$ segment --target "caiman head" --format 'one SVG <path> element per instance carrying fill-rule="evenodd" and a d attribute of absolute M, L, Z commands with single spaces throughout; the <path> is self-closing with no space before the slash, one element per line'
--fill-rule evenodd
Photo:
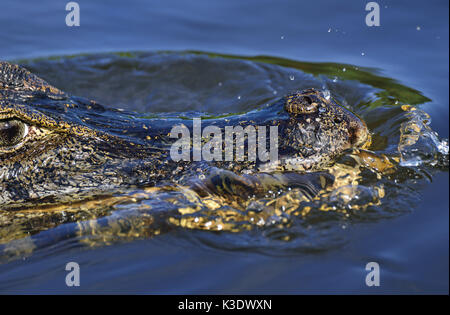
<path fill-rule="evenodd" d="M 0 61 L 0 210 L 4 210 L 56 203 L 63 203 L 85 199 L 96 194 L 113 193 L 123 186 L 138 185 L 153 185 L 163 176 L 161 164 L 167 163 L 166 151 L 160 148 L 158 140 L 146 140 L 145 130 L 138 120 L 131 119 L 126 112 L 105 108 L 97 103 L 80 98 L 70 97 L 65 93 L 51 86 L 44 81 L 23 68 Z"/>
<path fill-rule="evenodd" d="M 70 96 L 45 82 L 25 69 L 5 62 L 0 63 L 0 210 L 10 210 L 83 200 L 100 194 L 113 193 L 135 186 L 153 186 L 164 180 L 171 180 L 180 168 L 180 164 L 170 160 L 167 134 L 161 134 L 155 131 L 166 129 L 153 126 L 148 120 L 138 118 L 131 113 L 104 107 L 93 101 Z M 303 166 L 299 170 L 316 170 L 324 167 L 335 157 L 348 148 L 365 146 L 370 137 L 366 126 L 358 117 L 336 104 L 320 91 L 309 90 L 283 98 L 284 121 L 276 123 L 280 128 L 279 147 L 281 160 L 286 166 L 297 164 Z M 158 125 L 164 124 L 164 120 L 159 120 Z"/>
<path fill-rule="evenodd" d="M 290 114 L 290 119 L 285 123 L 280 125 L 280 137 L 279 141 L 280 157 L 279 165 L 285 170 L 296 170 L 305 171 L 322 169 L 326 167 L 347 149 L 354 148 L 368 148 L 371 143 L 371 135 L 364 121 L 355 114 L 335 102 L 328 91 L 320 91 L 313 89 L 309 89 L 289 95 L 282 100 L 285 110 Z"/>

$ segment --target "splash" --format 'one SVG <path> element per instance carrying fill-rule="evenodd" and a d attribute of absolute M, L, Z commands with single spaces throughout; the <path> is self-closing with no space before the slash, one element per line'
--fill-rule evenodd
<path fill-rule="evenodd" d="M 401 107 L 407 114 L 407 121 L 402 123 L 400 127 L 401 132 L 398 150 L 400 154 L 400 165 L 407 167 L 417 167 L 426 164 L 436 167 L 448 168 L 448 158 L 449 148 L 447 139 L 440 139 L 437 133 L 431 129 L 431 118 L 427 113 L 415 107 L 405 105 Z"/>

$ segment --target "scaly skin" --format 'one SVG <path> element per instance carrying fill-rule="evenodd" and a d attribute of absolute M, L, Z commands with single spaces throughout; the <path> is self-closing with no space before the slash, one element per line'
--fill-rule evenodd
<path fill-rule="evenodd" d="M 237 175 L 246 174 L 244 186 L 252 188 L 261 187 L 268 173 L 286 173 L 287 182 L 301 182 L 310 181 L 309 176 L 303 181 L 299 177 L 302 172 L 323 170 L 347 149 L 365 147 L 370 141 L 370 134 L 364 122 L 321 92 L 312 89 L 290 95 L 267 107 L 241 115 L 218 119 L 202 119 L 202 127 L 213 125 L 223 128 L 227 126 L 278 126 L 279 161 L 274 163 L 252 162 L 174 162 L 169 155 L 170 146 L 177 139 L 171 139 L 168 135 L 172 127 L 182 123 L 192 131 L 192 121 L 175 118 L 144 119 L 136 114 L 107 108 L 95 102 L 68 95 L 22 68 L 5 62 L 0 62 L 0 210 L 14 210 L 33 206 L 75 202 L 101 195 L 108 195 L 135 187 L 146 187 L 165 184 L 185 184 L 194 182 L 193 187 L 202 187 L 196 179 L 210 176 L 212 171 L 225 170 L 221 174 L 231 171 Z M 227 180 L 236 182 L 231 175 L 224 175 Z M 205 180 L 205 185 L 211 187 L 211 181 Z M 216 189 L 216 193 L 224 190 Z"/>

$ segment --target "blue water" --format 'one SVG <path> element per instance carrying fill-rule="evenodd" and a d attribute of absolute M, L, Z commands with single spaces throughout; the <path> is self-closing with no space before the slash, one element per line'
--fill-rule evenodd
<path fill-rule="evenodd" d="M 449 5 L 448 1 L 378 1 L 381 8 L 381 26 L 369 28 L 365 24 L 365 1 L 238 1 L 222 1 L 200 0 L 188 2 L 182 0 L 148 1 L 78 1 L 81 8 L 81 26 L 69 28 L 65 24 L 65 1 L 24 1 L 2 0 L 0 11 L 0 59 L 9 61 L 84 53 L 127 51 L 194 50 L 246 56 L 265 55 L 304 61 L 337 62 L 378 69 L 380 75 L 396 79 L 402 84 L 420 91 L 431 100 L 420 107 L 432 117 L 432 127 L 442 137 L 448 138 L 449 105 Z M 424 189 L 422 201 L 410 213 L 387 220 L 353 226 L 345 236 L 352 241 L 339 248 L 312 254 L 300 253 L 280 256 L 248 251 L 216 249 L 190 239 L 188 233 L 171 233 L 153 238 L 87 250 L 56 244 L 25 259 L 0 265 L 0 292 L 40 292 L 220 293 L 448 293 L 448 245 L 449 225 L 448 172 L 438 174 Z M 82 284 L 80 288 L 66 288 L 64 265 L 70 261 L 78 261 L 82 269 Z M 377 261 L 381 268 L 381 286 L 377 288 L 365 286 L 365 264 L 370 261 Z"/>

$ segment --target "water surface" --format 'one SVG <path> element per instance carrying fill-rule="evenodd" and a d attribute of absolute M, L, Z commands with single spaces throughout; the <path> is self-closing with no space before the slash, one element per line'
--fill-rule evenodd
<path fill-rule="evenodd" d="M 400 122 L 408 121 L 400 105 L 411 104 L 431 115 L 431 128 L 442 138 L 448 137 L 448 2 L 382 2 L 382 25 L 378 30 L 364 26 L 364 9 L 361 3 L 335 4 L 320 0 L 310 4 L 282 1 L 275 7 L 267 2 L 197 2 L 188 7 L 179 1 L 153 2 L 135 1 L 134 6 L 113 0 L 106 5 L 89 1 L 79 1 L 82 8 L 82 27 L 71 30 L 64 25 L 64 5 L 50 0 L 39 3 L 5 1 L 0 12 L 0 25 L 9 31 L 0 33 L 0 40 L 9 44 L 0 46 L 0 58 L 8 60 L 17 60 L 58 87 L 74 94 L 96 99 L 106 104 L 139 112 L 195 111 L 218 114 L 247 111 L 270 102 L 291 91 L 312 86 L 329 89 L 338 101 L 362 115 L 376 135 L 376 152 L 391 153 L 398 147 Z M 64 284 L 64 264 L 77 260 L 83 269 L 81 292 L 220 293 L 295 293 L 304 292 L 327 293 L 377 293 L 448 292 L 448 172 L 429 165 L 427 154 L 421 156 L 422 163 L 415 165 L 417 155 L 406 150 L 404 167 L 414 169 L 420 177 L 417 181 L 409 174 L 388 180 L 387 202 L 350 217 L 321 213 L 318 220 L 293 217 L 293 226 L 280 229 L 269 226 L 239 233 L 216 232 L 178 228 L 157 236 L 87 249 L 74 239 L 63 239 L 71 223 L 34 235 L 40 242 L 37 250 L 0 266 L 0 291 L 5 292 L 72 292 Z M 370 261 L 378 261 L 382 269 L 381 288 L 365 287 L 365 264 Z M 437 152 L 438 146 L 432 141 L 420 144 L 420 153 Z M 111 51 L 127 53 L 114 55 L 96 54 Z M 187 50 L 213 52 L 209 54 L 188 53 Z M 162 50 L 178 52 L 174 53 L 155 53 Z M 369 180 L 367 188 L 378 184 Z M 81 53 L 88 56 L 64 57 Z M 21 238 L 25 249 L 28 238 Z M 125 77 L 130 84 L 120 84 Z"/>

